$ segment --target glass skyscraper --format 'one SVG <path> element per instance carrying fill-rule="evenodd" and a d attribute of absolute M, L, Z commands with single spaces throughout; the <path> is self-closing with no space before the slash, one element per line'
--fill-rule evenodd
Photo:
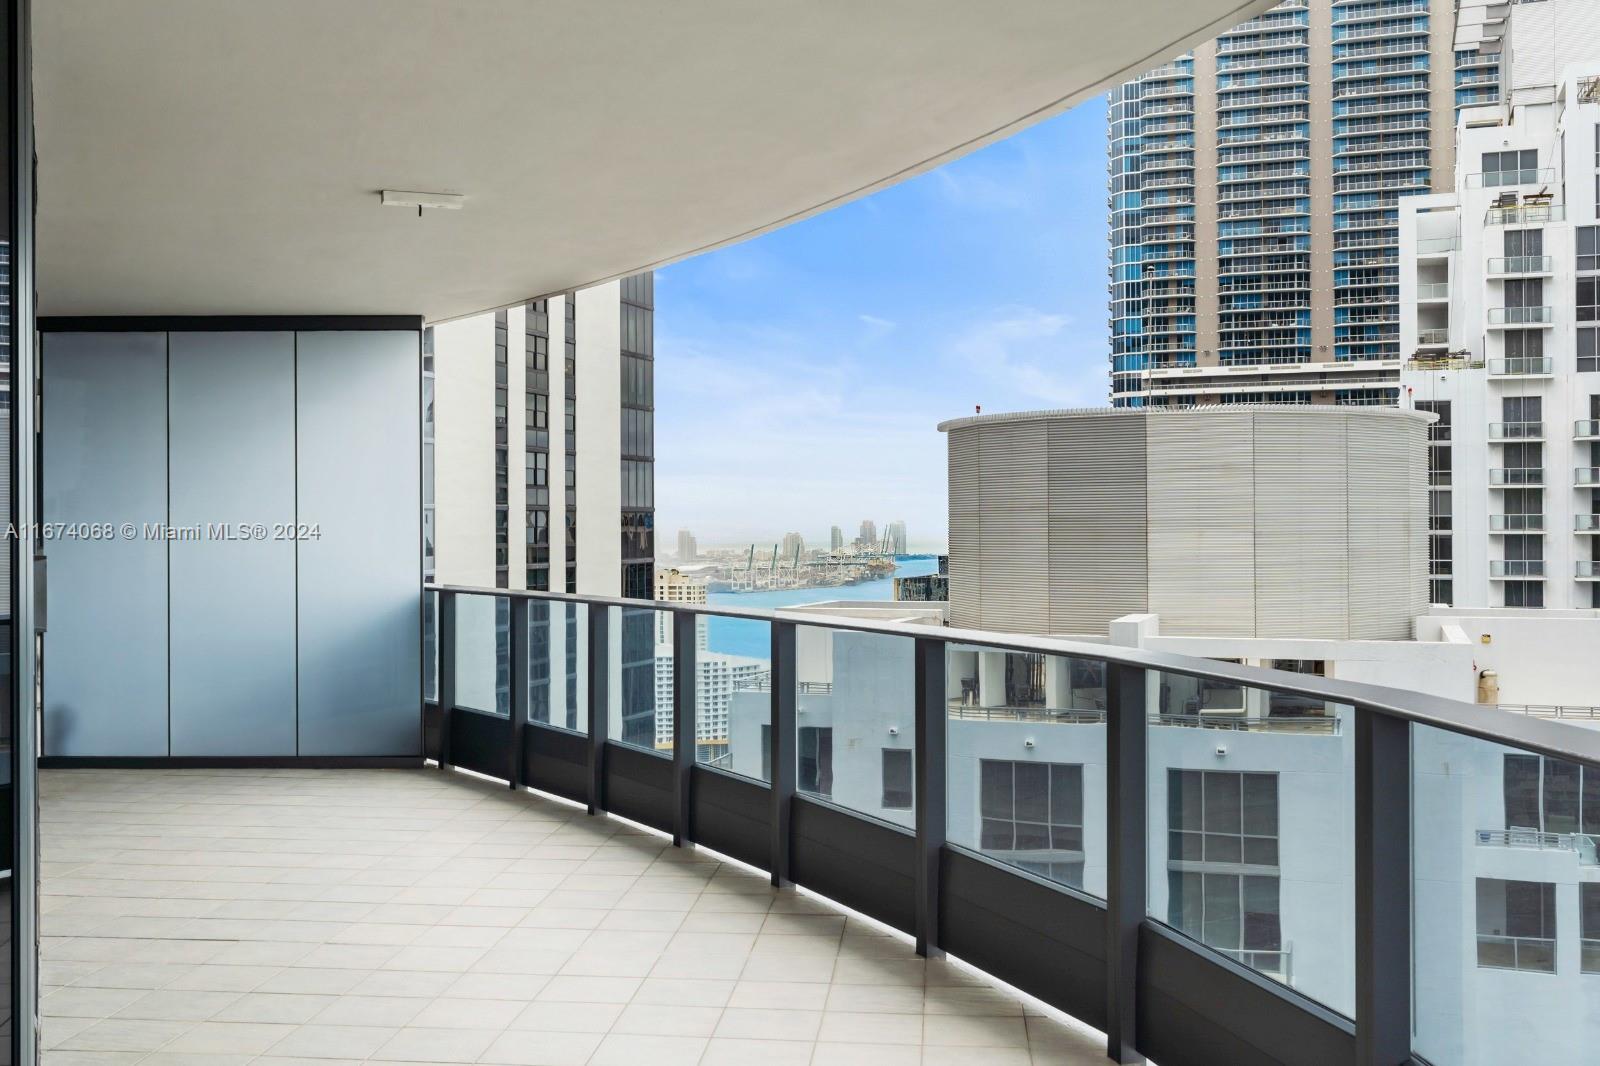
<path fill-rule="evenodd" d="M 1433 14 L 1428 0 L 1290 0 L 1115 90 L 1109 96 L 1111 398 L 1116 406 L 1176 406 L 1235 402 L 1392 404 L 1398 394 L 1399 347 L 1397 206 L 1400 197 L 1450 188 L 1454 87 L 1439 71 L 1454 69 L 1453 13 Z"/>

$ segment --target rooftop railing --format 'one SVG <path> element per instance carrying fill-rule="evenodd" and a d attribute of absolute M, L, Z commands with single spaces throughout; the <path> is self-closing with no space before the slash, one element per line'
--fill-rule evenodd
<path fill-rule="evenodd" d="M 1105 1031 L 1113 1059 L 1140 1054 L 1167 1064 L 1233 1061 L 1244 1046 L 1261 1062 L 1401 1063 L 1414 1055 L 1444 1062 L 1466 1004 L 1413 1003 L 1413 989 L 1433 986 L 1431 968 L 1475 928 L 1414 924 L 1412 912 L 1455 913 L 1472 865 L 1463 858 L 1413 877 L 1411 840 L 1440 810 L 1459 811 L 1459 780 L 1477 758 L 1495 784 L 1506 747 L 1600 769 L 1600 732 L 1413 692 L 1126 647 L 788 611 L 776 612 L 460 587 L 425 590 L 424 738 L 430 759 L 608 812 L 769 871 L 773 884 L 799 884 L 912 936 L 920 954 L 947 952 Z M 952 715 L 951 699 L 969 678 L 1024 687 L 1066 708 L 1089 698 L 1103 728 L 1038 729 Z M 720 696 L 696 661 L 721 655 L 735 635 L 741 663 L 759 657 L 767 686 Z M 1324 707 L 1290 728 L 1328 732 L 1314 744 L 1250 726 L 1251 707 Z M 1214 716 L 1185 710 L 1222 701 L 1243 710 L 1242 727 L 1208 734 Z M 1315 794 L 1317 817 L 1305 821 L 1288 798 Z M 808 700 L 801 683 L 828 685 L 828 700 Z"/>
<path fill-rule="evenodd" d="M 1506 829 L 1478 829 L 1475 834 L 1477 845 L 1481 847 L 1497 847 L 1542 850 L 1553 850 L 1571 852 L 1577 854 L 1582 865 L 1600 865 L 1594 836 L 1577 833 L 1563 833 L 1543 832 L 1529 828 L 1514 827 Z"/>

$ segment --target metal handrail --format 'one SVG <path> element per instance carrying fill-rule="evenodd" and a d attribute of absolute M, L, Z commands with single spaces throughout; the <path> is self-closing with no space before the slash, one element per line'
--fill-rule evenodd
<path fill-rule="evenodd" d="M 1598 865 L 1596 840 L 1593 835 L 1578 833 L 1556 833 L 1521 827 L 1511 827 L 1506 829 L 1479 829 L 1475 831 L 1475 844 L 1481 847 L 1502 847 L 1520 849 L 1565 851 L 1577 854 L 1581 865 Z"/>
<path fill-rule="evenodd" d="M 854 618 L 821 617 L 796 609 L 770 610 L 697 605 L 537 591 L 432 584 L 424 586 L 425 591 L 691 614 L 771 622 L 780 621 L 841 631 L 933 640 L 943 643 L 1078 658 L 1309 697 L 1315 700 L 1362 707 L 1383 716 L 1436 728 L 1561 759 L 1600 764 L 1600 732 L 1539 717 L 1504 715 L 1496 708 L 1399 688 L 1223 662 L 1169 652 L 1070 640 L 1062 638 Z"/>
<path fill-rule="evenodd" d="M 1500 704 L 1499 710 L 1539 717 L 1590 720 L 1600 720 L 1600 707 L 1592 706 L 1544 705 L 1510 705 Z"/>

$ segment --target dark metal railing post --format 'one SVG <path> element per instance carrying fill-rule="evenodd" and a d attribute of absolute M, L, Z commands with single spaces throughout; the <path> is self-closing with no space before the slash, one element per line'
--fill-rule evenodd
<path fill-rule="evenodd" d="M 1360 706 L 1355 709 L 1355 860 L 1356 1060 L 1359 1066 L 1392 1066 L 1410 1060 L 1411 992 L 1411 723 Z"/>
<path fill-rule="evenodd" d="M 1147 909 L 1147 754 L 1148 726 L 1146 696 L 1147 674 L 1143 668 L 1107 663 L 1106 736 L 1107 754 L 1107 948 L 1107 1055 L 1113 1062 L 1128 1063 L 1143 1061 L 1137 1049 L 1137 967 L 1139 931 Z"/>
<path fill-rule="evenodd" d="M 697 669 L 696 650 L 697 616 L 689 611 L 673 611 L 672 616 L 673 646 L 673 763 L 674 803 L 673 842 L 675 846 L 682 846 L 692 841 L 691 816 L 691 794 L 692 770 L 697 757 L 696 718 L 696 689 Z"/>
<path fill-rule="evenodd" d="M 790 820 L 792 801 L 797 786 L 796 743 L 797 677 L 796 628 L 794 623 L 774 621 L 770 625 L 771 649 L 770 687 L 771 697 L 771 719 L 769 733 L 771 824 L 770 862 L 771 882 L 774 887 L 782 887 L 790 883 Z"/>
<path fill-rule="evenodd" d="M 438 668 L 439 729 L 438 761 L 441 771 L 450 765 L 452 718 L 456 700 L 456 615 L 457 593 L 441 589 L 439 593 L 438 634 L 437 642 L 439 659 Z"/>
<path fill-rule="evenodd" d="M 589 603 L 586 607 L 587 651 L 586 664 L 588 735 L 588 780 L 587 810 L 592 816 L 606 810 L 604 791 L 605 752 L 610 720 L 609 673 L 610 616 L 611 608 Z"/>
<path fill-rule="evenodd" d="M 918 956 L 942 955 L 939 945 L 940 885 L 942 857 L 947 835 L 946 735 L 948 712 L 946 693 L 946 658 L 944 641 L 935 638 L 916 637 L 914 648 L 914 788 L 916 869 L 915 947 Z"/>
<path fill-rule="evenodd" d="M 510 695 L 509 706 L 510 744 L 507 767 L 508 787 L 514 791 L 524 786 L 524 736 L 529 710 L 529 612 L 532 605 L 530 601 L 519 598 L 509 598 L 510 623 L 509 630 L 509 677 Z"/>

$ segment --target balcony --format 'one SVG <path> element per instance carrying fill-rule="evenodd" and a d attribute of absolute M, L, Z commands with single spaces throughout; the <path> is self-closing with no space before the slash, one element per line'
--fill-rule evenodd
<path fill-rule="evenodd" d="M 1600 420 L 1589 419 L 1575 421 L 1574 426 L 1573 438 L 1575 441 L 1600 440 Z"/>
<path fill-rule="evenodd" d="M 1449 300 L 1449 285 L 1446 281 L 1438 283 L 1422 283 L 1417 286 L 1417 299 L 1422 302 L 1435 302 Z"/>
<path fill-rule="evenodd" d="M 1574 532 L 1578 534 L 1593 534 L 1600 533 L 1600 514 L 1584 514 L 1580 513 L 1574 515 L 1573 526 Z"/>
<path fill-rule="evenodd" d="M 1542 532 L 1545 527 L 1543 514 L 1489 514 L 1489 528 L 1491 532 Z"/>
<path fill-rule="evenodd" d="M 1543 579 L 1545 572 L 1545 565 L 1543 559 L 1521 560 L 1490 559 L 1489 564 L 1489 575 L 1491 579 Z"/>
<path fill-rule="evenodd" d="M 1584 487 L 1600 485 L 1600 467 L 1590 466 L 1579 466 L 1575 468 L 1574 485 Z"/>
<path fill-rule="evenodd" d="M 1520 306 L 1518 307 L 1501 307 L 1488 309 L 1488 323 L 1491 328 L 1497 327 L 1539 325 L 1550 325 L 1552 321 L 1552 308 L 1548 306 Z"/>
<path fill-rule="evenodd" d="M 1443 238 L 1426 238 L 1417 240 L 1417 253 L 1420 258 L 1432 258 L 1445 256 L 1459 247 L 1459 237 L 1445 237 Z"/>
<path fill-rule="evenodd" d="M 1593 581 L 1600 580 L 1600 560 L 1577 560 L 1575 564 L 1575 579 L 1581 581 Z"/>
<path fill-rule="evenodd" d="M 1551 256 L 1518 256 L 1514 257 L 1490 257 L 1487 262 L 1487 272 L 1491 277 L 1549 275 L 1553 270 L 1553 261 Z"/>
<path fill-rule="evenodd" d="M 1485 226 L 1527 225 L 1563 221 L 1565 217 L 1564 205 L 1524 204 L 1519 206 L 1491 207 L 1486 211 Z"/>
<path fill-rule="evenodd" d="M 1489 376 L 1497 378 L 1516 378 L 1547 377 L 1553 375 L 1553 359 L 1548 357 L 1513 357 L 1490 359 L 1486 361 Z"/>
<path fill-rule="evenodd" d="M 1489 473 L 1489 482 L 1491 486 L 1543 486 L 1543 467 L 1512 467 L 1510 468 L 1490 468 Z"/>
<path fill-rule="evenodd" d="M 1536 850 L 1547 850 L 1571 852 L 1578 856 L 1580 864 L 1592 866 L 1600 863 L 1596 840 L 1593 836 L 1579 833 L 1553 833 L 1524 828 L 1500 829 L 1480 829 L 1475 832 L 1476 845 L 1480 847 L 1491 847 Z"/>
<path fill-rule="evenodd" d="M 1449 343 L 1449 328 L 1429 328 L 1418 331 L 1418 348 L 1447 348 Z"/>

